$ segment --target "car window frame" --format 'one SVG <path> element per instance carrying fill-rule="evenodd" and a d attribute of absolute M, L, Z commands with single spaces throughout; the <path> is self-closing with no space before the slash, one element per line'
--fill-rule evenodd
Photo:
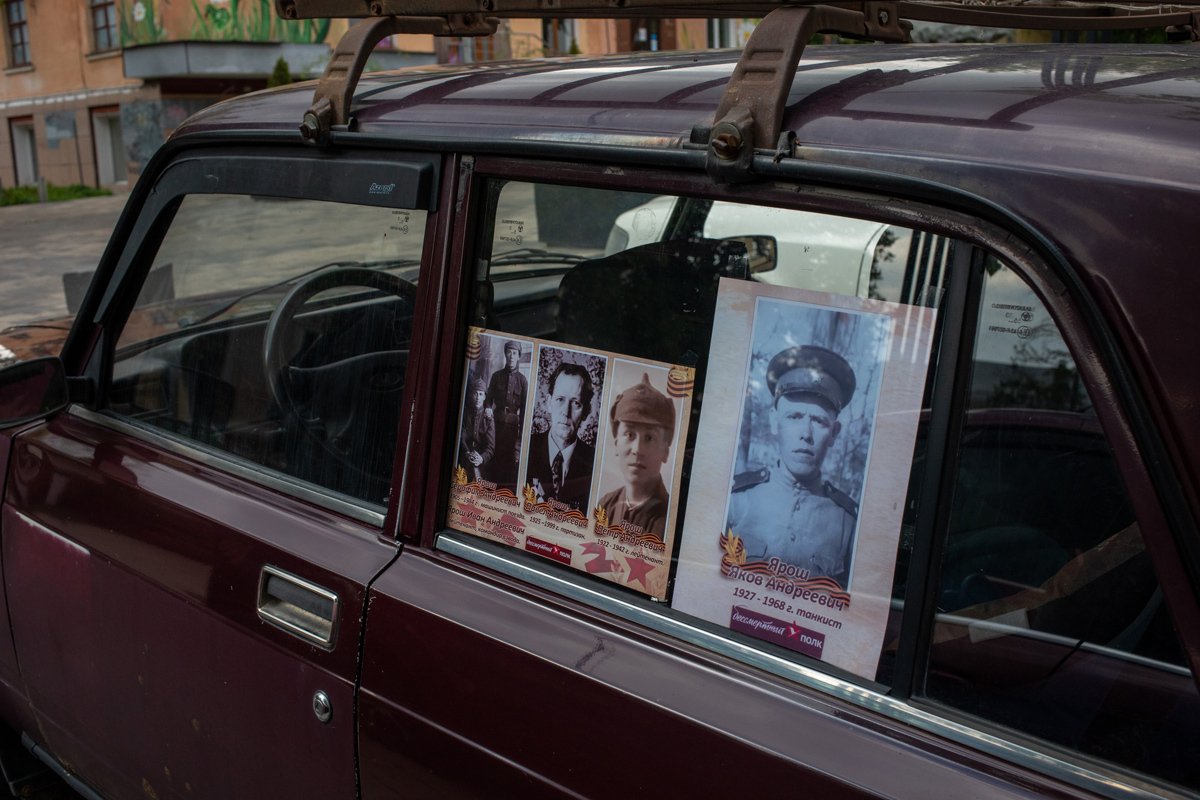
<path fill-rule="evenodd" d="M 904 616 L 907 672 L 887 688 L 831 668 L 777 657 L 656 604 L 583 580 L 527 555 L 443 527 L 455 433 L 453 414 L 462 376 L 455 374 L 436 394 L 441 425 L 430 437 L 442 445 L 430 447 L 425 474 L 447 476 L 432 481 L 414 544 L 445 557 L 457 557 L 705 649 L 884 714 L 1075 785 L 1101 791 L 1115 780 L 1147 796 L 1160 796 L 1165 787 L 1132 770 L 1066 751 L 1047 756 L 1044 742 L 923 699 L 914 689 L 924 672 L 933 622 L 931 588 L 937 583 L 938 532 L 945 530 L 956 449 L 961 438 L 987 254 L 999 257 L 1034 290 L 1061 331 L 1090 396 L 1112 401 L 1097 403 L 1097 415 L 1140 522 L 1154 531 L 1146 537 L 1168 606 L 1180 629 L 1198 610 L 1175 539 L 1144 459 L 1147 418 L 1137 396 L 1117 390 L 1127 367 L 1110 331 L 1096 329 L 1098 316 L 1065 259 L 1040 231 L 975 197 L 948 187 L 900 178 L 890 182 L 851 169 L 819 168 L 811 185 L 804 167 L 789 165 L 776 177 L 796 183 L 757 184 L 752 197 L 756 202 L 915 227 L 965 242 L 956 270 L 964 277 L 951 283 L 941 311 L 944 326 L 935 346 L 946 363 L 931 372 L 933 423 L 924 472 L 921 520 L 912 559 L 926 568 L 910 573 L 907 598 L 919 597 L 917 611 Z M 476 157 L 459 193 L 470 209 L 455 222 L 454 239 L 463 250 L 451 264 L 459 314 L 446 316 L 439 359 L 456 365 L 465 345 L 468 297 L 475 270 L 486 267 L 474 250 L 487 236 L 479 229 L 484 181 L 497 178 L 747 202 L 746 190 L 713 184 L 706 176 L 643 165 L 627 170 L 612 164 L 571 163 L 500 155 Z M 1195 645 L 1200 632 L 1194 629 L 1179 636 L 1190 657 L 1193 680 L 1200 682 Z"/>
<path fill-rule="evenodd" d="M 133 308 L 157 251 L 184 197 L 202 194 L 237 194 L 294 199 L 313 199 L 349 205 L 421 209 L 427 211 L 421 259 L 424 280 L 426 269 L 436 277 L 441 250 L 434 244 L 444 238 L 445 216 L 434 212 L 441 207 L 443 162 L 438 154 L 368 149 L 333 161 L 307 147 L 251 146 L 217 141 L 203 147 L 167 146 L 156 158 L 123 213 L 65 345 L 64 357 L 72 357 L 90 387 L 88 401 L 69 405 L 67 413 L 155 445 L 250 482 L 318 506 L 379 529 L 388 540 L 401 502 L 401 482 L 409 428 L 401 423 L 393 457 L 392 489 L 385 507 L 375 506 L 250 462 L 219 449 L 139 423 L 105 408 L 121 331 Z M 370 190 L 372 174 L 384 179 L 402 171 L 408 183 L 393 178 L 399 202 Z M 418 286 L 413 319 L 429 311 L 431 290 Z M 410 366 L 418 368 L 421 354 L 416 338 L 423 325 L 414 325 L 414 339 L 410 352 Z M 402 406 L 411 410 L 415 389 L 411 379 L 404 388 Z M 352 185 L 346 179 L 347 169 L 360 180 Z"/>

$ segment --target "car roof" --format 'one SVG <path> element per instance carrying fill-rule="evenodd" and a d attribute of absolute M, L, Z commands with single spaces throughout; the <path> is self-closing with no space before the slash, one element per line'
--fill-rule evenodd
<path fill-rule="evenodd" d="M 1086 45 L 905 45 L 812 46 L 806 49 L 791 89 L 782 128 L 795 131 L 802 147 L 863 149 L 966 160 L 1007 161 L 1047 170 L 1094 170 L 1101 163 L 1105 173 L 1200 185 L 1200 160 L 1195 159 L 1196 124 L 1200 111 L 1200 53 L 1189 46 Z M 437 136 L 453 141 L 541 141 L 671 149 L 681 147 L 695 124 L 710 124 L 737 59 L 737 50 L 527 60 L 479 65 L 430 67 L 362 76 L 352 108 L 361 132 L 395 138 Z M 313 82 L 241 96 L 202 111 L 179 129 L 178 134 L 218 130 L 295 130 L 312 100 Z"/>

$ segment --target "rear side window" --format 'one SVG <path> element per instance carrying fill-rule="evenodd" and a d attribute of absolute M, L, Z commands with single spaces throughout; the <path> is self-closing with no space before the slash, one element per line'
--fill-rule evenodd
<path fill-rule="evenodd" d="M 992 262 L 986 278 L 974 359 L 971 389 L 940 576 L 938 603 L 925 688 L 930 698 L 1060 745 L 1197 789 L 1200 777 L 1192 751 L 1200 733 L 1200 701 L 1110 451 L 1070 353 L 1039 299 L 1012 270 Z"/>
<path fill-rule="evenodd" d="M 692 198 L 498 181 L 489 183 L 487 221 L 481 248 L 486 267 L 472 293 L 447 526 L 556 563 L 591 581 L 683 611 L 726 635 L 793 659 L 800 654 L 866 679 L 874 678 L 892 614 L 890 595 L 904 517 L 908 479 L 938 318 L 956 244 L 944 237 L 864 219 Z"/>

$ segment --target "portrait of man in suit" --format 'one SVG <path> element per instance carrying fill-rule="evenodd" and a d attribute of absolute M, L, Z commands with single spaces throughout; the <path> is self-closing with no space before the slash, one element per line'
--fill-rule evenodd
<path fill-rule="evenodd" d="M 582 364 L 562 358 L 550 373 L 544 385 L 540 386 L 539 408 L 547 425 L 546 430 L 533 433 L 530 438 L 526 477 L 526 484 L 532 487 L 539 502 L 556 500 L 585 514 L 589 512 L 590 491 L 595 460 L 594 431 L 590 444 L 581 435 L 584 423 L 592 414 L 594 400 L 599 391 L 588 368 Z M 560 352 L 552 349 L 544 349 L 542 354 Z"/>

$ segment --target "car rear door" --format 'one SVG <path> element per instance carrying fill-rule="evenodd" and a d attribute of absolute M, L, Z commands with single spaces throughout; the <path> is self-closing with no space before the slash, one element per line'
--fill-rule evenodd
<path fill-rule="evenodd" d="M 91 379 L 95 397 L 18 436 L 13 443 L 3 514 L 3 560 L 9 610 L 21 672 L 38 724 L 30 742 L 107 798 L 356 797 L 357 791 L 354 701 L 366 585 L 398 552 L 393 538 L 380 535 L 399 501 L 390 486 L 414 332 L 419 332 L 416 290 L 424 263 L 438 255 L 423 245 L 436 225 L 437 158 L 365 153 L 330 162 L 309 151 L 211 147 L 201 153 L 178 149 L 159 158 L 133 201 L 75 331 L 76 370 Z M 313 276 L 337 285 L 308 307 L 290 289 L 317 290 Z M 286 321 L 270 316 L 285 293 L 297 304 Z M 385 273 L 382 292 L 353 284 Z M 283 362 L 270 374 L 272 343 Z"/>
<path fill-rule="evenodd" d="M 1145 551 L 1088 395 L 1107 379 L 1090 361 L 1076 367 L 1054 319 L 1071 311 L 1042 305 L 1044 264 L 1020 260 L 994 227 L 953 211 L 889 199 L 889 217 L 874 202 L 802 203 L 785 183 L 726 193 L 702 179 L 673 172 L 480 157 L 465 176 L 468 215 L 458 221 L 446 292 L 463 300 L 442 328 L 440 376 L 416 411 L 425 480 L 399 521 L 405 551 L 370 587 L 359 709 L 364 798 L 751 795 L 808 790 L 816 797 L 1011 797 L 1184 796 L 1191 785 L 1180 746 L 1149 757 L 1111 751 L 1111 723 L 1131 707 L 1087 694 L 1112 678 L 1114 699 L 1149 683 L 1170 687 L 1138 722 L 1167 742 L 1191 741 L 1199 695 L 1162 603 L 1154 602 L 1155 577 L 1147 570 L 1118 608 L 1102 609 L 1085 599 L 1104 579 L 1079 570 L 1115 532 Z M 979 579 L 1046 597 L 1072 575 L 1067 598 L 1082 627 L 1032 637 L 1100 655 L 1082 693 L 1065 686 L 1009 721 L 986 706 L 1031 648 L 1005 635 L 1027 623 L 988 619 L 957 638 L 929 631 L 943 620 L 940 577 L 953 586 L 962 543 L 976 531 L 948 507 L 978 509 L 996 497 L 995 517 L 978 539 Z M 773 494 L 792 470 L 777 420 L 771 363 L 804 345 L 843 353 L 858 377 L 823 465 L 824 485 L 788 507 Z M 635 483 L 621 465 L 621 396 L 672 396 L 680 424 L 661 475 L 677 512 L 660 535 L 644 523 L 612 523 Z M 731 526 L 740 497 L 774 534 L 805 535 L 803 506 L 816 494 L 835 518 L 856 517 L 849 579 L 746 552 Z M 568 361 L 589 376 L 574 443 L 595 449 L 592 493 L 579 509 L 535 485 L 533 460 L 557 424 L 555 379 Z M 828 290 L 838 260 L 821 247 L 826 238 L 756 266 L 737 248 L 773 235 L 774 206 L 804 214 L 814 229 L 882 219 L 864 283 L 856 260 L 841 288 Z M 734 241 L 708 238 L 701 215 L 714 198 L 744 203 L 748 221 L 765 208 L 768 225 L 733 231 Z M 996 446 L 986 471 L 977 465 L 978 405 L 1030 428 Z M 1084 513 L 1047 521 L 1064 503 L 1071 471 L 1058 456 L 1064 450 L 1105 478 L 1069 488 Z M 615 253 L 605 224 L 633 211 L 634 223 L 663 237 Z M 1153 615 L 1156 625 L 1131 625 L 1128 640 L 1101 638 L 1086 623 Z M 662 194 L 692 197 L 701 219 L 655 219 Z M 1062 358 L 1056 373 L 1026 352 L 1026 324 Z M 825 392 L 828 371 L 818 362 L 800 364 L 802 397 Z M 942 655 L 952 637 L 986 645 L 987 662 Z M 946 694 L 939 681 L 952 670 L 987 702 Z M 1044 417 L 1023 411 L 1043 393 L 1063 408 Z M 503 417 L 517 425 L 516 450 L 498 445 Z M 889 319 L 884 348 L 868 331 L 876 315 Z M 1086 336 L 1070 325 L 1071 350 L 1092 352 Z M 1051 392 L 1065 375 L 1073 388 L 1064 400 Z M 1086 449 L 1068 435 L 1082 426 L 1091 434 Z M 496 434 L 477 444 L 480 415 Z M 1114 410 L 1102 410 L 1104 427 L 1123 424 Z M 1024 533 L 1055 547 L 1023 548 Z M 509 388 L 502 402 L 489 392 L 493 381 Z M 1161 533 L 1151 512 L 1142 529 Z"/>

